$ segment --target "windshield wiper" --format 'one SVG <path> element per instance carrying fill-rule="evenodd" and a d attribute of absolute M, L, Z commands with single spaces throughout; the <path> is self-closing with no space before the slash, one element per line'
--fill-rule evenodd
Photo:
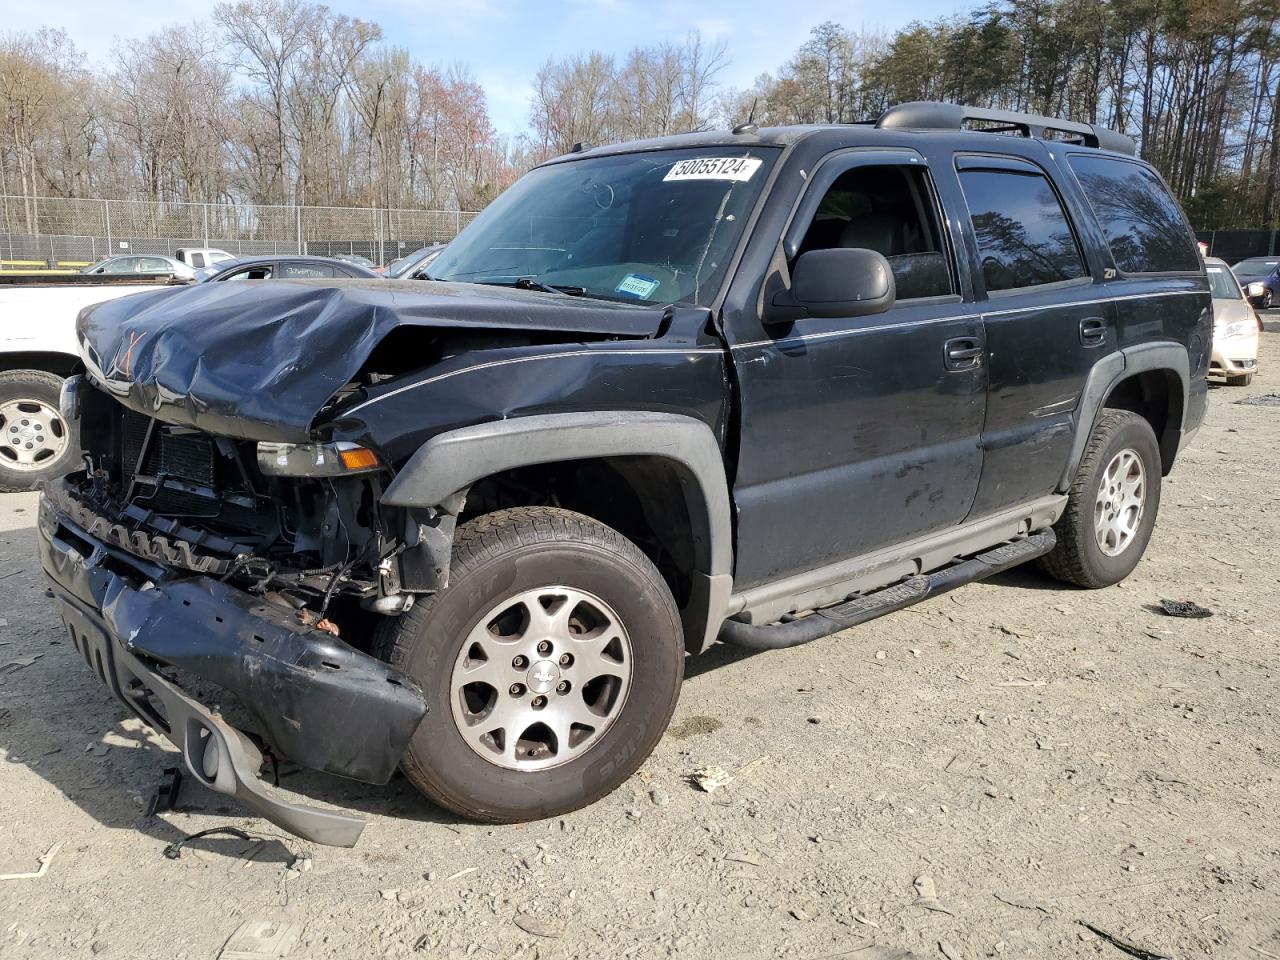
<path fill-rule="evenodd" d="M 543 292 L 562 293 L 573 296 L 582 296 L 586 294 L 586 288 L 581 286 L 565 285 L 551 285 L 531 276 L 524 276 L 516 279 L 512 285 L 518 289 L 533 290 L 538 290 Z"/>

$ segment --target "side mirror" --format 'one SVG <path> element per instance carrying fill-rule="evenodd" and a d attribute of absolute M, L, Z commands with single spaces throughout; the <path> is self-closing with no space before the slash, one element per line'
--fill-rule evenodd
<path fill-rule="evenodd" d="M 1250 299 L 1260 298 L 1265 294 L 1265 285 L 1261 282 L 1254 282 L 1247 285 L 1246 294 Z"/>
<path fill-rule="evenodd" d="M 861 248 L 835 248 L 808 251 L 800 255 L 791 270 L 791 291 L 778 291 L 766 313 L 766 320 L 781 322 L 795 320 L 798 316 L 825 317 L 859 317 L 883 313 L 894 305 L 896 292 L 893 274 L 886 257 L 875 251 Z"/>

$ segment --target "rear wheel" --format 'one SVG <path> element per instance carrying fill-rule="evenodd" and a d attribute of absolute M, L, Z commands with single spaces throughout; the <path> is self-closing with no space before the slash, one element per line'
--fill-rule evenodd
<path fill-rule="evenodd" d="M 430 799 L 466 817 L 487 822 L 514 822 L 551 816 L 584 806 L 615 789 L 643 762 L 663 734 L 674 709 L 683 672 L 683 640 L 678 610 L 669 588 L 651 562 L 629 539 L 584 515 L 554 508 L 517 508 L 477 517 L 457 530 L 449 587 L 381 627 L 377 652 L 420 682 L 430 710 L 400 764 L 407 778 Z"/>
<path fill-rule="evenodd" d="M 33 489 L 41 482 L 61 475 L 73 469 L 79 455 L 78 435 L 74 424 L 70 424 L 59 414 L 59 395 L 63 378 L 41 370 L 0 371 L 0 490 L 12 492 Z"/>
<path fill-rule="evenodd" d="M 1083 587 L 1096 588 L 1115 584 L 1129 575 L 1143 555 L 1156 520 L 1161 492 L 1161 462 L 1158 445 L 1150 424 L 1143 417 L 1128 411 L 1106 410 L 1091 435 L 1070 491 L 1067 509 L 1054 527 L 1058 540 L 1056 548 L 1038 561 L 1040 567 L 1057 579 Z"/>

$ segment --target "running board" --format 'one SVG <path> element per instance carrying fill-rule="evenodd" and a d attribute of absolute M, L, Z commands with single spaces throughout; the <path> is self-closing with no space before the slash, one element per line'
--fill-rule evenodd
<path fill-rule="evenodd" d="M 912 576 L 898 583 L 817 611 L 803 618 L 766 626 L 754 626 L 731 620 L 722 625 L 719 637 L 723 641 L 754 649 L 779 649 L 805 643 L 899 610 L 932 596 L 947 592 L 965 584 L 981 580 L 1050 552 L 1056 544 L 1056 536 L 1051 528 L 1000 546 L 931 573 Z"/>

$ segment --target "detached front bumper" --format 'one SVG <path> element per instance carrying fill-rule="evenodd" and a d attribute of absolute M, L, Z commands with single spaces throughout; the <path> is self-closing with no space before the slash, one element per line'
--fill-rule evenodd
<path fill-rule="evenodd" d="M 251 738 L 182 690 L 160 670 L 169 666 L 230 691 L 252 716 L 256 731 L 273 750 L 305 767 L 373 783 L 387 782 L 427 709 L 420 690 L 406 675 L 329 635 L 296 623 L 289 612 L 206 576 L 175 575 L 165 567 L 131 554 L 89 533 L 56 505 L 55 498 L 42 497 L 39 520 L 40 556 L 59 610 L 74 644 L 99 679 L 142 720 L 168 738 L 181 751 L 191 775 L 211 789 L 233 796 L 276 825 L 313 842 L 344 846 L 355 845 L 365 821 L 352 815 L 293 803 L 277 798 L 257 776 L 264 755 Z"/>

